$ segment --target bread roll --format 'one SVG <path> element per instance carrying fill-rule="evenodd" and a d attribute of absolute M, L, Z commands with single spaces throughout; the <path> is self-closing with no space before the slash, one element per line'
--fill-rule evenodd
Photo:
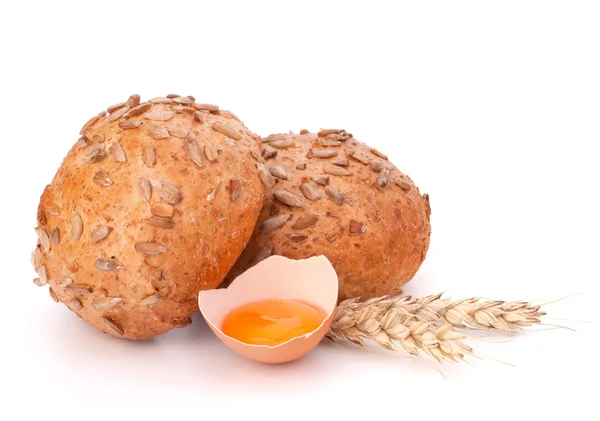
<path fill-rule="evenodd" d="M 45 188 L 39 203 L 37 232 L 40 240 L 33 259 L 39 275 L 36 284 L 49 284 L 52 298 L 65 304 L 80 317 L 110 335 L 134 339 L 150 338 L 174 328 L 191 324 L 190 316 L 198 310 L 197 299 L 199 290 L 214 288 L 220 283 L 243 249 L 251 235 L 263 202 L 264 187 L 256 170 L 260 138 L 251 132 L 231 113 L 212 105 L 196 103 L 193 98 L 174 95 L 141 103 L 139 95 L 132 95 L 127 101 L 110 107 L 87 122 L 80 132 L 81 137 L 65 158 L 51 184 Z"/>
<path fill-rule="evenodd" d="M 271 186 L 267 191 L 263 209 L 251 240 L 225 281 L 225 286 L 242 272 L 271 254 L 297 259 L 323 254 L 331 261 L 339 277 L 339 298 L 370 297 L 396 292 L 414 276 L 425 258 L 430 238 L 430 208 L 428 195 L 422 195 L 411 179 L 396 168 L 385 155 L 356 140 L 347 132 L 340 130 L 325 130 L 313 135 L 303 130 L 301 135 L 276 134 L 263 139 L 263 152 L 269 172 L 268 179 Z"/>

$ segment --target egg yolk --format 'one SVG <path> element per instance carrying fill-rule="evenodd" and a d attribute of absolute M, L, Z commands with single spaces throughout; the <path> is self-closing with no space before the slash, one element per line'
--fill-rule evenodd
<path fill-rule="evenodd" d="M 320 326 L 324 319 L 322 312 L 310 305 L 300 301 L 279 299 L 274 299 L 248 303 L 230 312 L 223 321 L 222 332 L 226 335 L 247 344 L 275 346 L 296 337 L 312 332 Z"/>

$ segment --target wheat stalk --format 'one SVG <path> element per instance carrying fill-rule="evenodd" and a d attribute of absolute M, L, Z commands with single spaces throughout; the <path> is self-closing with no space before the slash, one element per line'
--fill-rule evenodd
<path fill-rule="evenodd" d="M 343 301 L 337 306 L 327 338 L 333 340 L 340 338 L 364 346 L 364 340 L 368 339 L 389 350 L 398 350 L 397 342 L 408 354 L 416 356 L 425 353 L 441 363 L 446 360 L 455 362 L 467 356 L 477 357 L 473 349 L 461 341 L 469 336 L 458 332 L 454 329 L 481 329 L 499 332 L 517 332 L 526 327 L 541 323 L 540 318 L 546 314 L 539 310 L 541 306 L 521 301 L 510 302 L 472 298 L 457 300 L 442 297 L 442 293 L 421 298 L 394 296 L 386 296 L 372 299 L 362 302 L 357 297 Z"/>

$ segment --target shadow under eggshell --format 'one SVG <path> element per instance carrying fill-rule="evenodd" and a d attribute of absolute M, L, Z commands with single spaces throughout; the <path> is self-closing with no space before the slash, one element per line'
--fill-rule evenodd
<path fill-rule="evenodd" d="M 211 329 L 224 343 L 240 355 L 253 360 L 266 363 L 281 363 L 294 360 L 306 354 L 320 342 L 330 327 L 337 302 L 338 290 L 338 276 L 326 256 L 317 256 L 300 260 L 289 259 L 281 256 L 271 256 L 238 276 L 227 289 L 206 290 L 199 293 L 199 308 Z M 245 304 L 266 299 L 289 299 L 307 302 L 325 311 L 325 320 L 315 331 L 275 346 L 245 344 L 224 334 L 220 329 L 224 319 L 230 311 Z"/>

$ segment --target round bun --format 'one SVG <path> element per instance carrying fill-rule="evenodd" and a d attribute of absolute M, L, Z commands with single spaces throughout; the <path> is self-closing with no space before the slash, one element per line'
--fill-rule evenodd
<path fill-rule="evenodd" d="M 262 150 L 268 169 L 268 179 L 271 186 L 266 192 L 264 205 L 252 238 L 236 264 L 225 280 L 225 285 L 251 266 L 272 254 L 301 259 L 323 254 L 330 260 L 339 277 L 339 298 L 370 297 L 399 292 L 400 287 L 411 280 L 424 260 L 429 246 L 430 234 L 430 208 L 428 195 L 422 195 L 411 179 L 390 163 L 385 155 L 354 139 L 352 135 L 342 130 L 324 130 L 315 135 L 304 130 L 298 135 L 277 134 L 264 138 Z"/>
<path fill-rule="evenodd" d="M 264 187 L 256 170 L 260 138 L 251 132 L 231 113 L 209 104 L 197 104 L 193 97 L 167 96 L 140 103 L 139 95 L 132 95 L 127 101 L 110 107 L 86 123 L 80 133 L 81 137 L 68 153 L 51 184 L 44 189 L 38 209 L 38 246 L 32 259 L 40 277 L 35 282 L 39 285 L 49 284 L 52 298 L 65 304 L 80 317 L 110 335 L 134 339 L 150 338 L 174 328 L 191 324 L 190 316 L 198 310 L 197 297 L 200 290 L 217 287 L 237 259 L 251 235 L 263 203 Z"/>

